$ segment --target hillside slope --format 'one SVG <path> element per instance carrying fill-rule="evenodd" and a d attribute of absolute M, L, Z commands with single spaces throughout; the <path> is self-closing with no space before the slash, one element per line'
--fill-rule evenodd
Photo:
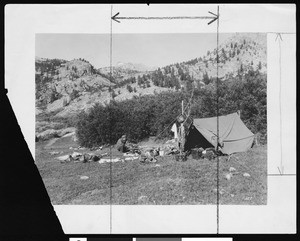
<path fill-rule="evenodd" d="M 82 110 L 87 110 L 96 103 L 106 104 L 113 99 L 120 101 L 143 95 L 157 93 L 168 90 L 174 91 L 183 88 L 190 90 L 193 86 L 196 88 L 203 88 L 214 80 L 212 79 L 216 77 L 217 64 L 217 48 L 207 51 L 206 55 L 192 60 L 173 64 L 152 70 L 141 64 L 123 63 L 119 63 L 112 68 L 112 77 L 110 77 L 110 68 L 108 67 L 97 69 L 85 59 L 75 59 L 70 61 L 58 59 L 52 59 L 36 58 L 36 104 L 37 110 L 36 114 L 44 113 L 55 112 L 56 116 L 65 117 L 69 117 L 76 114 Z M 267 73 L 267 58 L 266 35 L 258 33 L 256 34 L 236 33 L 219 45 L 219 75 L 220 79 L 225 80 L 238 75 L 244 75 L 249 69 L 258 70 L 263 73 Z"/>

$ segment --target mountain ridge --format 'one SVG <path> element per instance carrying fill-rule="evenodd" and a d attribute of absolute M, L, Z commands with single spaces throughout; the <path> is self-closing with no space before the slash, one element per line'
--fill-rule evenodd
<path fill-rule="evenodd" d="M 187 61 L 171 64 L 154 70 L 150 70 L 142 64 L 138 64 L 118 62 L 112 69 L 114 71 L 110 77 L 110 67 L 96 68 L 88 61 L 81 58 L 68 61 L 61 59 L 49 59 L 36 56 L 35 60 L 36 64 L 36 98 L 37 114 L 44 112 L 51 112 L 55 111 L 57 116 L 65 117 L 76 114 L 79 111 L 88 109 L 96 103 L 106 104 L 112 100 L 120 101 L 143 95 L 158 93 L 162 91 L 179 91 L 180 89 L 203 88 L 211 83 L 216 76 L 217 52 L 216 48 L 207 51 L 206 55 Z M 252 69 L 265 73 L 267 68 L 266 34 L 251 34 L 237 33 L 222 42 L 219 47 L 219 79 L 226 79 L 241 75 Z"/>

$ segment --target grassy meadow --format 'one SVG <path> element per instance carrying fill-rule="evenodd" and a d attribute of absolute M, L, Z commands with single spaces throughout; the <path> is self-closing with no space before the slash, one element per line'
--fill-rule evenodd
<path fill-rule="evenodd" d="M 53 205 L 107 205 L 111 203 L 117 205 L 172 205 L 181 204 L 188 205 L 217 204 L 217 159 L 210 160 L 206 159 L 194 160 L 191 155 L 186 162 L 176 162 L 174 157 L 170 156 L 158 157 L 157 163 L 141 163 L 137 160 L 111 163 L 86 162 L 88 163 L 77 162 L 61 163 L 55 158 L 59 156 L 73 153 L 75 149 L 70 149 L 78 146 L 71 136 L 47 141 L 36 142 L 36 155 L 35 160 Z M 219 156 L 219 203 L 225 205 L 233 204 L 240 205 L 267 205 L 267 146 L 257 146 L 247 152 L 234 154 L 228 161 L 228 156 Z M 76 152 L 101 154 L 110 151 L 109 147 L 101 150 L 91 151 L 87 149 L 76 150 Z M 112 148 L 112 158 L 123 156 Z M 229 180 L 225 177 L 230 173 L 229 168 L 235 168 L 232 176 Z M 61 152 L 59 154 L 51 155 L 53 151 Z M 243 173 L 247 173 L 251 176 L 244 177 Z M 80 176 L 86 176 L 89 178 L 84 180 Z M 110 193 L 110 184 L 112 188 Z"/>

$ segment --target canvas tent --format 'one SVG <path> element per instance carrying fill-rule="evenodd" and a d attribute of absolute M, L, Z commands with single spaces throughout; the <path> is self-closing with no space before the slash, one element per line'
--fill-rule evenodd
<path fill-rule="evenodd" d="M 242 152 L 248 150 L 252 145 L 254 139 L 254 135 L 245 125 L 242 121 L 237 113 L 232 113 L 232 114 L 221 116 L 219 116 L 219 149 L 222 153 L 226 154 L 230 154 L 238 152 Z M 216 147 L 217 143 L 217 117 L 194 119 L 192 125 L 190 126 L 188 135 L 186 137 L 186 145 L 185 150 L 196 146 L 205 148 L 212 147 Z"/>

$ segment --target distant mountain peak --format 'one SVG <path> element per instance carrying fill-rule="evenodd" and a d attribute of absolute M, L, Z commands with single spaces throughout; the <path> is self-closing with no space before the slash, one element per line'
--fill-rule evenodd
<path fill-rule="evenodd" d="M 150 67 L 145 65 L 141 63 L 124 62 L 119 61 L 119 63 L 118 61 L 114 67 L 130 70 L 141 72 L 150 71 L 155 69 L 157 67 Z"/>

